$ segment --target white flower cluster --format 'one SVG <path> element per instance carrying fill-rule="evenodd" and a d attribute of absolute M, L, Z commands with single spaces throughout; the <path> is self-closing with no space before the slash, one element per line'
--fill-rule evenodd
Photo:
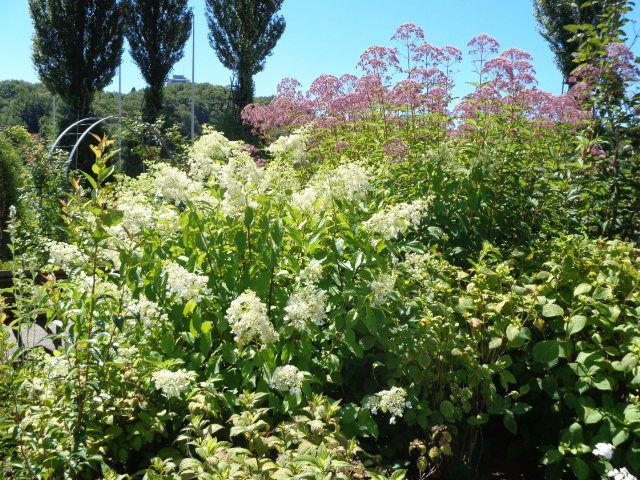
<path fill-rule="evenodd" d="M 115 270 L 119 270 L 121 265 L 120 254 L 117 250 L 109 249 L 105 249 L 98 250 L 98 260 L 101 262 L 109 262 L 113 265 Z"/>
<path fill-rule="evenodd" d="M 277 367 L 274 371 L 269 384 L 270 388 L 280 391 L 288 391 L 292 394 L 300 394 L 303 380 L 304 380 L 304 373 L 302 372 L 296 367 L 292 365 L 286 365 L 281 367 Z"/>
<path fill-rule="evenodd" d="M 320 261 L 312 259 L 306 267 L 302 269 L 296 279 L 297 286 L 290 296 L 284 309 L 286 313 L 285 319 L 295 330 L 302 331 L 308 331 L 310 324 L 323 325 L 326 318 L 326 311 L 327 295 L 325 291 L 317 287 L 317 284 L 320 280 L 322 276 L 322 265 Z"/>
<path fill-rule="evenodd" d="M 374 415 L 378 413 L 378 411 L 391 414 L 390 423 L 395 425 L 396 417 L 401 417 L 406 409 L 410 409 L 412 406 L 410 402 L 406 400 L 406 391 L 400 387 L 392 387 L 391 389 L 381 391 L 367 398 L 363 405 L 363 407 L 370 410 Z"/>
<path fill-rule="evenodd" d="M 610 460 L 612 457 L 615 449 L 613 445 L 609 443 L 600 442 L 596 444 L 594 449 L 592 450 L 592 454 L 598 457 Z"/>
<path fill-rule="evenodd" d="M 371 184 L 369 180 L 369 174 L 364 167 L 356 163 L 342 164 L 332 171 L 315 177 L 306 188 L 293 194 L 291 202 L 294 207 L 306 212 L 326 208 L 329 203 L 334 200 L 349 202 L 363 201 L 371 188 Z"/>
<path fill-rule="evenodd" d="M 325 181 L 323 186 L 330 192 L 333 198 L 348 202 L 363 201 L 370 190 L 371 186 L 369 179 L 369 174 L 364 167 L 356 163 L 350 163 L 338 166 Z"/>
<path fill-rule="evenodd" d="M 157 196 L 170 203 L 178 204 L 189 200 L 193 200 L 202 196 L 203 189 L 201 184 L 192 180 L 183 172 L 177 168 L 163 163 L 151 165 L 150 168 Z"/>
<path fill-rule="evenodd" d="M 614 480 L 638 480 L 637 477 L 630 473 L 627 468 L 623 467 L 619 469 L 615 468 L 607 473 L 608 477 Z"/>
<path fill-rule="evenodd" d="M 300 283 L 304 285 L 309 285 L 318 283 L 322 276 L 322 265 L 320 261 L 316 259 L 312 259 L 309 263 L 305 268 L 301 270 L 296 280 Z"/>
<path fill-rule="evenodd" d="M 310 134 L 310 126 L 305 126 L 296 130 L 290 135 L 280 137 L 267 147 L 267 151 L 277 160 L 288 160 L 295 164 L 302 164 L 307 158 L 307 144 Z"/>
<path fill-rule="evenodd" d="M 87 258 L 79 249 L 78 247 L 72 244 L 50 240 L 46 244 L 49 255 L 49 263 L 64 270 L 68 270 L 82 263 L 86 262 Z"/>
<path fill-rule="evenodd" d="M 195 179 L 201 182 L 207 181 L 209 177 L 217 175 L 219 171 L 221 163 L 226 163 L 231 157 L 243 154 L 241 142 L 236 142 L 228 140 L 222 133 L 211 129 L 206 129 L 203 135 L 196 141 L 191 149 L 189 158 L 190 176 Z"/>
<path fill-rule="evenodd" d="M 117 203 L 117 208 L 123 212 L 123 218 L 121 224 L 112 227 L 117 237 L 120 230 L 124 228 L 130 233 L 134 235 L 140 233 L 143 229 L 151 226 L 153 222 L 154 211 L 152 207 L 144 196 L 138 193 L 133 193 L 127 192 L 119 196 Z"/>
<path fill-rule="evenodd" d="M 166 369 L 162 369 L 153 373 L 152 378 L 157 389 L 161 390 L 166 397 L 178 397 L 189 388 L 196 379 L 196 374 L 192 371 L 188 371 L 184 369 L 180 369 L 175 372 Z"/>
<path fill-rule="evenodd" d="M 231 331 L 235 334 L 235 340 L 241 347 L 255 338 L 260 338 L 261 343 L 266 345 L 275 342 L 278 336 L 267 315 L 267 310 L 266 306 L 251 289 L 246 291 L 233 300 L 226 312 L 226 317 L 231 327 Z"/>
<path fill-rule="evenodd" d="M 371 282 L 370 287 L 373 294 L 373 300 L 372 304 L 375 306 L 380 306 L 386 304 L 392 295 L 393 294 L 397 277 L 397 273 L 394 273 L 388 274 L 381 274 L 378 278 Z"/>
<path fill-rule="evenodd" d="M 288 300 L 287 305 L 284 309 L 286 313 L 285 321 L 292 325 L 293 328 L 299 331 L 305 331 L 309 329 L 309 324 L 323 325 L 326 318 L 326 306 L 327 296 L 325 291 L 316 287 L 314 284 L 308 284 L 300 287 L 292 293 Z"/>
<path fill-rule="evenodd" d="M 162 311 L 159 305 L 155 302 L 148 300 L 143 294 L 139 299 L 135 299 L 130 302 L 129 309 L 133 314 L 138 316 L 145 327 L 152 327 L 159 323 L 164 323 L 168 321 L 168 315 Z"/>
<path fill-rule="evenodd" d="M 208 277 L 190 272 L 180 265 L 169 260 L 164 262 L 163 266 L 167 279 L 167 296 L 175 296 L 176 300 L 181 301 L 185 303 L 192 299 L 200 302 L 202 294 L 208 295 L 211 291 L 206 288 L 208 281 Z"/>
<path fill-rule="evenodd" d="M 247 153 L 230 158 L 228 163 L 222 166 L 219 171 L 217 176 L 217 180 L 220 186 L 225 190 L 221 207 L 224 214 L 230 217 L 236 217 L 243 214 L 247 207 L 257 208 L 257 203 L 251 197 L 257 190 L 259 185 L 261 172 L 257 167 L 254 161 Z"/>
<path fill-rule="evenodd" d="M 324 198 L 317 192 L 315 188 L 308 186 L 300 191 L 293 193 L 291 200 L 291 205 L 304 212 L 309 212 L 314 211 L 316 206 L 321 203 Z"/>
<path fill-rule="evenodd" d="M 364 229 L 373 234 L 378 235 L 387 240 L 391 240 L 406 232 L 412 226 L 416 229 L 432 204 L 429 198 L 425 199 L 420 199 L 410 203 L 402 203 L 390 206 L 383 209 L 376 213 L 364 223 Z"/>

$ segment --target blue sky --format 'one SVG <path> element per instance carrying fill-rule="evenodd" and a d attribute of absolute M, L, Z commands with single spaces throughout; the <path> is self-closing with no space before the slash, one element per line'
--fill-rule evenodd
<path fill-rule="evenodd" d="M 479 33 L 488 33 L 500 41 L 502 48 L 516 47 L 530 52 L 533 56 L 540 88 L 555 93 L 560 93 L 561 77 L 554 64 L 552 55 L 545 42 L 537 32 L 531 0 L 285 0 L 281 13 L 287 21 L 287 28 L 268 61 L 265 70 L 255 77 L 257 95 L 274 94 L 278 83 L 283 77 L 296 77 L 306 88 L 313 79 L 322 74 L 358 73 L 356 67 L 359 55 L 370 45 L 393 45 L 390 39 L 399 24 L 411 22 L 424 28 L 427 42 L 440 46 L 452 45 L 467 53 L 467 41 Z M 0 0 L 0 79 L 20 79 L 34 82 L 38 81 L 31 59 L 31 43 L 32 27 L 26 0 Z M 196 81 L 217 84 L 229 84 L 231 73 L 220 64 L 208 42 L 204 0 L 190 0 L 196 19 Z M 123 92 L 144 87 L 144 82 L 127 52 L 123 59 L 122 76 Z M 458 87 L 454 93 L 462 96 L 468 89 L 464 83 L 476 81 L 470 60 L 466 56 L 457 78 Z M 185 58 L 175 66 L 173 73 L 191 77 L 191 40 L 186 48 Z M 107 90 L 118 90 L 117 77 Z"/>

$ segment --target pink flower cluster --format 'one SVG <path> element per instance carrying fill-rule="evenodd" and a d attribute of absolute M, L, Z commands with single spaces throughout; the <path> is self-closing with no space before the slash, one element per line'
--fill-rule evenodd
<path fill-rule="evenodd" d="M 423 29 L 410 23 L 399 26 L 392 37 L 401 47 L 371 46 L 360 56 L 358 67 L 364 73 L 360 76 L 348 74 L 341 76 L 323 75 L 314 80 L 307 92 L 302 92 L 300 83 L 287 77 L 279 85 L 277 95 L 269 105 L 249 105 L 242 112 L 243 121 L 259 133 L 267 135 L 292 129 L 303 124 L 312 123 L 321 128 L 334 129 L 344 124 L 372 117 L 382 118 L 386 125 L 421 126 L 429 123 L 426 119 L 435 114 L 449 120 L 436 122 L 440 126 L 452 125 L 487 114 L 496 114 L 508 110 L 545 125 L 555 123 L 577 124 L 584 121 L 586 114 L 581 108 L 578 96 L 573 94 L 557 96 L 537 90 L 531 55 L 519 49 L 509 49 L 496 56 L 499 50 L 499 43 L 489 35 L 481 34 L 471 40 L 468 46 L 480 80 L 475 91 L 461 100 L 453 112 L 449 111 L 455 66 L 462 61 L 462 51 L 452 46 L 438 47 L 425 42 Z M 620 49 L 612 52 L 625 61 L 629 55 Z"/>

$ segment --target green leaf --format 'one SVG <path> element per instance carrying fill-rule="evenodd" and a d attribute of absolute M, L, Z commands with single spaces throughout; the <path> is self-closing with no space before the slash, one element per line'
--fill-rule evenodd
<path fill-rule="evenodd" d="M 558 340 L 548 340 L 546 341 L 538 342 L 533 348 L 532 352 L 534 360 L 538 362 L 547 365 L 555 364 L 558 360 L 560 352 L 560 345 Z"/>
<path fill-rule="evenodd" d="M 506 336 L 509 342 L 511 342 L 517 338 L 519 336 L 520 332 L 520 327 L 516 325 L 512 324 L 509 324 L 506 329 Z"/>
<path fill-rule="evenodd" d="M 195 309 L 198 303 L 197 303 L 195 299 L 191 299 L 185 305 L 183 309 L 183 315 L 185 316 L 189 316 Z"/>
<path fill-rule="evenodd" d="M 570 460 L 571 469 L 578 480 L 587 480 L 589 477 L 589 467 L 585 461 L 578 457 L 575 457 Z"/>
<path fill-rule="evenodd" d="M 542 315 L 547 318 L 562 316 L 564 313 L 562 307 L 554 303 L 548 303 L 543 306 Z"/>
<path fill-rule="evenodd" d="M 118 210 L 108 210 L 110 211 L 103 212 L 100 216 L 100 220 L 104 226 L 111 227 L 117 225 L 122 221 L 125 212 Z"/>
<path fill-rule="evenodd" d="M 503 416 L 503 424 L 507 430 L 514 434 L 514 435 L 517 434 L 517 423 L 515 419 L 515 417 L 512 411 L 510 410 L 506 410 Z"/>
<path fill-rule="evenodd" d="M 587 321 L 586 317 L 582 315 L 576 315 L 572 316 L 566 326 L 566 329 L 568 336 L 575 334 L 583 330 L 586 325 Z"/>
<path fill-rule="evenodd" d="M 550 465 L 559 462 L 563 457 L 562 453 L 556 449 L 554 450 L 550 450 L 546 451 L 542 459 L 541 463 L 546 466 L 546 465 Z"/>
<path fill-rule="evenodd" d="M 582 283 L 576 287 L 575 288 L 573 294 L 575 296 L 577 296 L 585 294 L 591 291 L 592 287 L 590 284 L 584 283 Z"/>
<path fill-rule="evenodd" d="M 611 298 L 613 294 L 612 293 L 612 289 L 609 287 L 604 287 L 598 286 L 594 291 L 592 297 L 596 300 L 606 300 Z"/>
<path fill-rule="evenodd" d="M 451 421 L 455 420 L 455 408 L 451 401 L 445 400 L 440 403 L 440 411 L 443 416 L 448 420 Z"/>
<path fill-rule="evenodd" d="M 206 321 L 202 323 L 201 327 L 201 331 L 203 334 L 207 334 L 211 331 L 213 327 L 213 323 L 210 321 Z"/>

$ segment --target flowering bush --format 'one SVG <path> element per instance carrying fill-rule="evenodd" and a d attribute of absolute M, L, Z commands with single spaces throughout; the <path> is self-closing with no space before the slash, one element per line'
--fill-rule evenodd
<path fill-rule="evenodd" d="M 393 35 L 402 48 L 370 47 L 359 60 L 364 76 L 320 77 L 303 96 L 294 80 L 283 82 L 272 105 L 248 107 L 244 115 L 265 132 L 285 133 L 265 148 L 273 159 L 258 166 L 246 146 L 209 129 L 191 148 L 184 168 L 156 162 L 135 179 L 114 175 L 108 139 L 99 139 L 92 174 L 73 180 L 62 210 L 66 242 L 41 237 L 46 257 L 16 256 L 10 329 L 18 333 L 39 319 L 54 331 L 55 352 L 13 345 L 3 329 L 0 339 L 0 469 L 10 478 L 288 478 L 469 478 L 499 453 L 550 478 L 634 478 L 640 470 L 640 252 L 634 242 L 590 236 L 603 221 L 586 181 L 595 172 L 586 155 L 599 156 L 596 143 L 575 137 L 586 117 L 573 93 L 558 101 L 535 90 L 530 55 L 514 49 L 504 51 L 486 34 L 468 43 L 480 77 L 479 88 L 459 105 L 457 118 L 449 110 L 451 76 L 462 55 L 456 48 L 426 45 L 422 30 L 408 23 Z M 507 453 L 491 445 L 513 445 Z"/>

